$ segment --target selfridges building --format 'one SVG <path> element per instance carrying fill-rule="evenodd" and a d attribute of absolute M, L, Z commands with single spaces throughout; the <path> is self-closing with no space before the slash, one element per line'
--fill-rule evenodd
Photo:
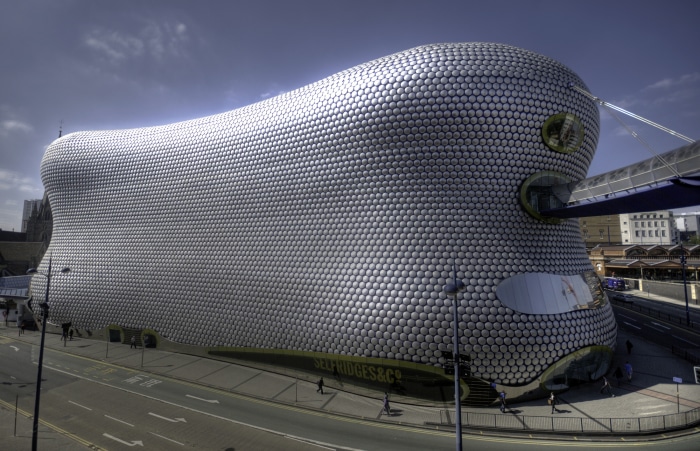
<path fill-rule="evenodd" d="M 596 147 L 599 129 L 598 106 L 571 86 L 586 87 L 576 74 L 556 60 L 519 48 L 493 43 L 449 43 L 418 47 L 359 65 L 302 88 L 231 112 L 169 125 L 127 130 L 77 132 L 61 137 L 47 148 L 40 170 L 54 214 L 54 233 L 40 271 L 68 266 L 72 272 L 51 277 L 51 322 L 92 330 L 108 327 L 145 331 L 159 344 L 190 344 L 218 357 L 227 356 L 341 377 L 346 381 L 423 398 L 450 399 L 451 381 L 442 368 L 452 351 L 453 300 L 443 290 L 455 275 L 467 288 L 456 296 L 461 352 L 467 358 L 462 397 L 469 402 L 482 387 L 506 387 L 510 397 L 530 396 L 598 378 L 608 370 L 616 339 L 616 321 L 585 251 L 577 220 L 554 220 L 538 213 L 552 205 L 549 186 L 584 179 Z M 35 277 L 30 287 L 35 299 L 44 299 L 46 279 Z"/>

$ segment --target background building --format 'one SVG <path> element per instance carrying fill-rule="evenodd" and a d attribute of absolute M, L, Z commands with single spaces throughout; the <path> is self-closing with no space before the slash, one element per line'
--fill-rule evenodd
<path fill-rule="evenodd" d="M 34 206 L 30 215 L 26 222 L 26 242 L 32 242 L 43 243 L 43 249 L 47 249 L 51 239 L 53 227 L 53 219 L 52 210 L 47 196 L 45 193 L 43 198 L 36 203 L 36 201 L 24 201 L 27 202 L 32 202 Z"/>
<path fill-rule="evenodd" d="M 622 244 L 621 226 L 620 215 L 606 215 L 599 216 L 579 218 L 579 224 L 581 228 L 582 236 L 587 248 L 594 247 L 600 245 L 609 245 Z"/>
<path fill-rule="evenodd" d="M 676 226 L 679 232 L 680 238 L 683 242 L 692 242 L 696 244 L 700 244 L 697 240 L 699 236 L 698 231 L 700 228 L 700 212 L 695 212 L 693 213 L 680 213 L 675 215 Z"/>
<path fill-rule="evenodd" d="M 679 244 L 679 235 L 676 226 L 676 222 L 672 211 L 665 210 L 663 211 L 657 211 L 638 213 L 620 214 L 620 225 L 623 245 L 631 244 L 648 245 L 664 245 Z"/>
<path fill-rule="evenodd" d="M 38 211 L 42 203 L 42 199 L 35 199 L 33 200 L 25 200 L 24 203 L 22 218 L 21 232 L 27 232 L 27 225 L 29 220 L 32 215 Z"/>

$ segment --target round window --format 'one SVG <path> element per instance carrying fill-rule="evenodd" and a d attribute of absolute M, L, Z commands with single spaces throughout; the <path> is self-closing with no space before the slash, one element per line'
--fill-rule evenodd
<path fill-rule="evenodd" d="M 584 136 L 584 129 L 580 121 L 575 115 L 567 113 L 561 113 L 549 117 L 544 123 L 542 131 L 542 136 L 545 144 L 554 151 L 565 153 L 573 153 L 581 146 Z"/>
<path fill-rule="evenodd" d="M 528 213 L 534 217 L 542 221 L 553 224 L 558 224 L 562 222 L 562 219 L 547 216 L 541 212 L 557 208 L 563 207 L 564 203 L 557 197 L 552 189 L 553 186 L 566 184 L 571 181 L 568 177 L 563 174 L 552 171 L 544 171 L 531 175 L 523 184 L 520 191 L 521 203 Z"/>

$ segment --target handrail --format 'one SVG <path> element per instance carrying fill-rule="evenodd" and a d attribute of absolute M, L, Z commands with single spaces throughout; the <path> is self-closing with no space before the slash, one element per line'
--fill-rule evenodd
<path fill-rule="evenodd" d="M 641 306 L 632 302 L 615 300 L 614 297 L 610 297 L 610 303 L 613 305 L 640 313 L 658 319 L 666 321 L 674 325 L 693 330 L 700 330 L 700 323 L 692 321 L 688 326 L 686 317 L 684 316 L 675 315 L 647 307 Z"/>
<path fill-rule="evenodd" d="M 627 418 L 599 418 L 548 416 L 532 416 L 512 414 L 497 414 L 477 412 L 462 412 L 462 426 L 473 428 L 480 428 L 519 431 L 529 431 L 563 433 L 569 432 L 578 433 L 612 435 L 625 434 L 641 434 L 686 429 L 700 425 L 700 408 L 695 408 L 689 411 L 671 414 L 647 417 Z M 454 417 L 454 410 L 442 409 L 440 413 L 440 426 L 454 426 L 450 419 Z"/>

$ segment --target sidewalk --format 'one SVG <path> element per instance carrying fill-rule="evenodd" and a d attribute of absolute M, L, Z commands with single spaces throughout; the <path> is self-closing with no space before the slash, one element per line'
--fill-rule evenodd
<path fill-rule="evenodd" d="M 110 343 L 106 359 L 106 342 L 83 338 L 75 338 L 64 347 L 57 334 L 46 334 L 46 347 L 154 374 L 205 385 L 264 399 L 359 418 L 421 427 L 441 425 L 450 430 L 449 422 L 454 418 L 454 407 L 428 407 L 411 404 L 409 399 L 391 398 L 392 416 L 382 414 L 382 392 L 367 392 L 365 396 L 347 392 L 332 378 L 326 378 L 325 395 L 318 394 L 314 383 L 233 363 L 155 349 L 146 349 L 142 368 L 142 351 L 135 352 L 128 344 Z M 554 417 L 587 418 L 595 421 L 607 418 L 639 418 L 665 415 L 700 408 L 700 385 L 695 384 L 693 366 L 655 344 L 620 330 L 618 334 L 618 345 L 612 368 L 623 366 L 628 359 L 634 369 L 634 377 L 631 383 L 622 382 L 619 387 L 614 377 L 609 377 L 616 398 L 600 394 L 601 383 L 597 382 L 574 388 L 560 395 L 559 413 L 554 413 Z M 505 414 L 501 414 L 496 404 L 491 408 L 462 407 L 463 420 L 466 425 L 470 415 L 486 414 L 552 418 L 551 408 L 544 399 L 510 405 Z M 9 443 L 24 443 L 19 449 L 27 449 L 31 440 L 31 420 L 18 416 L 18 428 L 22 437 L 13 438 L 14 412 L 3 405 L 0 409 L 0 427 L 4 437 L 10 437 Z M 33 331 L 19 337 L 16 329 L 11 322 L 9 326 L 0 323 L 0 342 L 10 338 L 39 346 L 41 332 Z M 78 443 L 55 432 L 49 434 L 52 450 L 74 449 Z M 465 426 L 463 432 L 504 435 L 504 430 L 493 431 Z M 625 343 L 628 339 L 634 343 L 632 354 L 627 356 Z M 675 376 L 684 381 L 678 387 L 680 398 L 678 403 L 676 396 L 677 385 L 672 381 Z M 41 436 L 46 438 L 45 427 L 41 426 Z M 566 434 L 558 433 L 557 439 L 566 438 Z M 634 440 L 635 436 L 626 436 L 624 440 Z M 546 433 L 536 432 L 537 436 L 546 437 Z M 71 446 L 60 447 L 64 440 Z M 640 440 L 648 440 L 648 436 L 639 436 Z M 527 432 L 513 432 L 514 436 Z M 577 439 L 582 439 L 579 431 Z"/>

